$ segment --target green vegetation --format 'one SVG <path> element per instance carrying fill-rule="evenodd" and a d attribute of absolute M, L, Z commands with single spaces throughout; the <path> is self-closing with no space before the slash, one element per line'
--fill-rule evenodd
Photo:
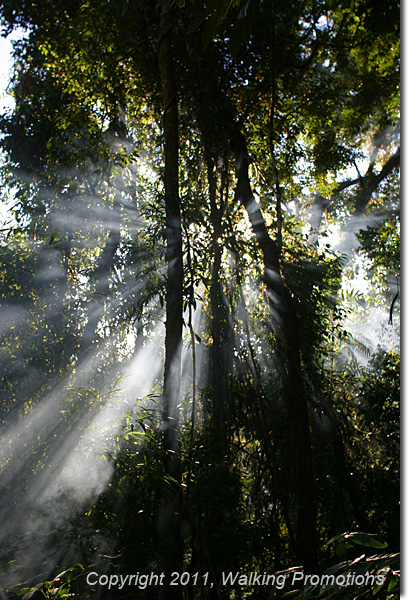
<path fill-rule="evenodd" d="M 400 352 L 400 192 L 400 4 L 395 0 L 298 0 L 60 0 L 0 1 L 3 36 L 20 27 L 25 34 L 16 42 L 10 88 L 16 104 L 0 117 L 1 189 L 10 212 L 0 232 L 0 360 L 1 364 L 0 415 L 0 589 L 5 599 L 398 599 L 400 574 Z"/>

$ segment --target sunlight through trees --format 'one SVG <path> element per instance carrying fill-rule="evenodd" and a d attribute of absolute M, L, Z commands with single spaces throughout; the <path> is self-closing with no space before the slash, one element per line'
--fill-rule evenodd
<path fill-rule="evenodd" d="M 60 0 L 0 1 L 2 36 L 14 40 L 9 89 L 14 104 L 4 104 L 0 118 L 2 221 L 0 236 L 0 357 L 2 376 L 0 395 L 0 595 L 5 599 L 398 599 L 400 535 L 399 420 L 400 376 L 400 7 L 397 1 L 267 0 Z"/>

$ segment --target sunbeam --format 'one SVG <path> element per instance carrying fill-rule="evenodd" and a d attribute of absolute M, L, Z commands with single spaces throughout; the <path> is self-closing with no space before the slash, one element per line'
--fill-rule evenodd
<path fill-rule="evenodd" d="M 0 2 L 0 23 L 7 62 L 0 69 L 0 195 L 0 599 L 176 600 L 397 599 L 399 595 L 400 503 L 400 12 L 397 0 L 374 2 L 267 2 L 224 0 L 217 2 L 94 0 L 68 2 Z"/>
<path fill-rule="evenodd" d="M 99 347 L 99 352 L 83 356 L 76 367 L 74 382 L 71 375 L 57 381 L 55 387 L 14 424 L 3 432 L 0 441 L 1 484 L 2 488 L 0 507 L 1 521 L 8 525 L 1 530 L 1 544 L 6 546 L 17 533 L 25 549 L 13 559 L 19 567 L 2 577 L 2 586 L 11 586 L 23 578 L 35 554 L 39 564 L 46 562 L 48 554 L 57 550 L 59 544 L 47 542 L 49 525 L 43 516 L 50 513 L 54 527 L 60 527 L 81 511 L 81 507 L 97 498 L 109 483 L 112 473 L 112 460 L 119 448 L 117 439 L 127 416 L 135 416 L 139 409 L 139 400 L 153 391 L 161 379 L 163 366 L 163 330 L 158 330 L 137 341 L 133 356 L 116 379 L 114 370 L 104 376 L 102 387 L 96 386 L 96 376 L 105 359 L 116 352 L 116 342 L 108 339 Z M 38 536 L 41 531 L 42 543 L 38 548 Z"/>

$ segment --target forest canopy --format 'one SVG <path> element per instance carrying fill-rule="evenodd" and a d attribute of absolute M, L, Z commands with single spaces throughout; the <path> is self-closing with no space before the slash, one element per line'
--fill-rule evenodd
<path fill-rule="evenodd" d="M 5 599 L 397 599 L 399 595 L 400 507 L 400 4 L 393 0 L 55 0 L 0 0 L 1 35 L 16 33 L 9 89 L 14 103 L 0 115 L 1 191 L 6 216 L 0 230 L 0 524 L 0 595 Z"/>

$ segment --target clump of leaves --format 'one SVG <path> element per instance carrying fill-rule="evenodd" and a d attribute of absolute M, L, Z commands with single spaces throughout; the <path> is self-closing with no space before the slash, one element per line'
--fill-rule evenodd
<path fill-rule="evenodd" d="M 380 541 L 372 534 L 360 532 L 346 532 L 337 535 L 327 542 L 326 546 L 336 545 L 333 552 L 347 556 L 344 560 L 326 569 L 318 584 L 313 578 L 305 580 L 303 586 L 286 593 L 283 598 L 290 599 L 373 600 L 398 600 L 400 593 L 400 553 L 367 555 L 368 549 L 380 550 L 387 547 L 387 543 Z M 364 552 L 352 559 L 347 559 L 348 554 L 358 546 Z"/>
<path fill-rule="evenodd" d="M 72 583 L 78 579 L 82 574 L 84 570 L 83 566 L 80 564 L 76 564 L 57 575 L 53 580 L 40 583 L 33 587 L 20 589 L 17 594 L 20 597 L 24 600 L 34 599 L 62 600 L 72 598 L 74 594 L 70 592 Z M 76 574 L 72 573 L 76 571 L 80 571 Z"/>

